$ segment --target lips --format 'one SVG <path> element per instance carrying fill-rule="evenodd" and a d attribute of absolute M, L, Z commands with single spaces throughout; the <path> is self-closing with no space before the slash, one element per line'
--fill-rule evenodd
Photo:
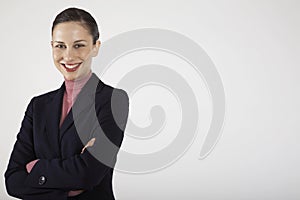
<path fill-rule="evenodd" d="M 61 63 L 61 65 L 65 68 L 67 72 L 74 72 L 80 67 L 82 63 L 67 64 Z"/>

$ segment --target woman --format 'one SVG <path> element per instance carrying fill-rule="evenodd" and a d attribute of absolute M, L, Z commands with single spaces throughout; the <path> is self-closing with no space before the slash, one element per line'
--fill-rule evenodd
<path fill-rule="evenodd" d="M 98 27 L 93 17 L 87 12 L 81 9 L 73 8 L 68 8 L 56 16 L 52 28 L 52 47 L 54 64 L 63 76 L 65 80 L 59 89 L 33 98 L 28 105 L 17 139 L 13 149 L 5 176 L 6 189 L 9 195 L 26 200 L 61 200 L 72 199 L 83 200 L 114 199 L 112 184 L 113 169 L 119 148 L 122 142 L 128 115 L 128 97 L 125 91 L 104 84 L 91 70 L 92 58 L 97 55 L 100 45 Z"/>

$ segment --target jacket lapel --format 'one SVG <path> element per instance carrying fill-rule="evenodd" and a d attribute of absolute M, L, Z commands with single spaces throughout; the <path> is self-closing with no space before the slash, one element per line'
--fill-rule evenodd
<path fill-rule="evenodd" d="M 49 143 L 50 148 L 54 149 L 53 150 L 54 155 L 60 155 L 59 138 L 58 133 L 59 135 L 59 125 L 61 113 L 62 106 L 62 102 L 64 91 L 64 83 L 60 88 L 49 103 L 47 107 L 46 127 L 46 132 Z"/>
<path fill-rule="evenodd" d="M 103 86 L 103 82 L 101 82 L 99 78 L 93 73 L 91 77 L 87 82 L 80 92 L 77 98 L 62 124 L 59 131 L 60 133 L 60 141 L 70 127 L 70 126 L 74 124 L 74 121 L 79 120 L 80 116 L 91 109 L 93 109 L 95 104 L 95 96 L 98 90 L 99 91 Z"/>

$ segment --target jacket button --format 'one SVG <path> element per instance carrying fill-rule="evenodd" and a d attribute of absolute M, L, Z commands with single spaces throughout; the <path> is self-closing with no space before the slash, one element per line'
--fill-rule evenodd
<path fill-rule="evenodd" d="M 43 185 L 46 181 L 46 180 L 45 176 L 41 176 L 40 175 L 39 180 L 38 184 L 40 185 Z"/>

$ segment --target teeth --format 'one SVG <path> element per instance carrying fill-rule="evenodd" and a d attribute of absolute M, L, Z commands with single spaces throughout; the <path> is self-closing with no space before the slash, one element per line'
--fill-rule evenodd
<path fill-rule="evenodd" d="M 69 65 L 65 64 L 66 67 L 70 69 L 72 69 L 78 66 L 79 66 L 79 64 Z"/>

